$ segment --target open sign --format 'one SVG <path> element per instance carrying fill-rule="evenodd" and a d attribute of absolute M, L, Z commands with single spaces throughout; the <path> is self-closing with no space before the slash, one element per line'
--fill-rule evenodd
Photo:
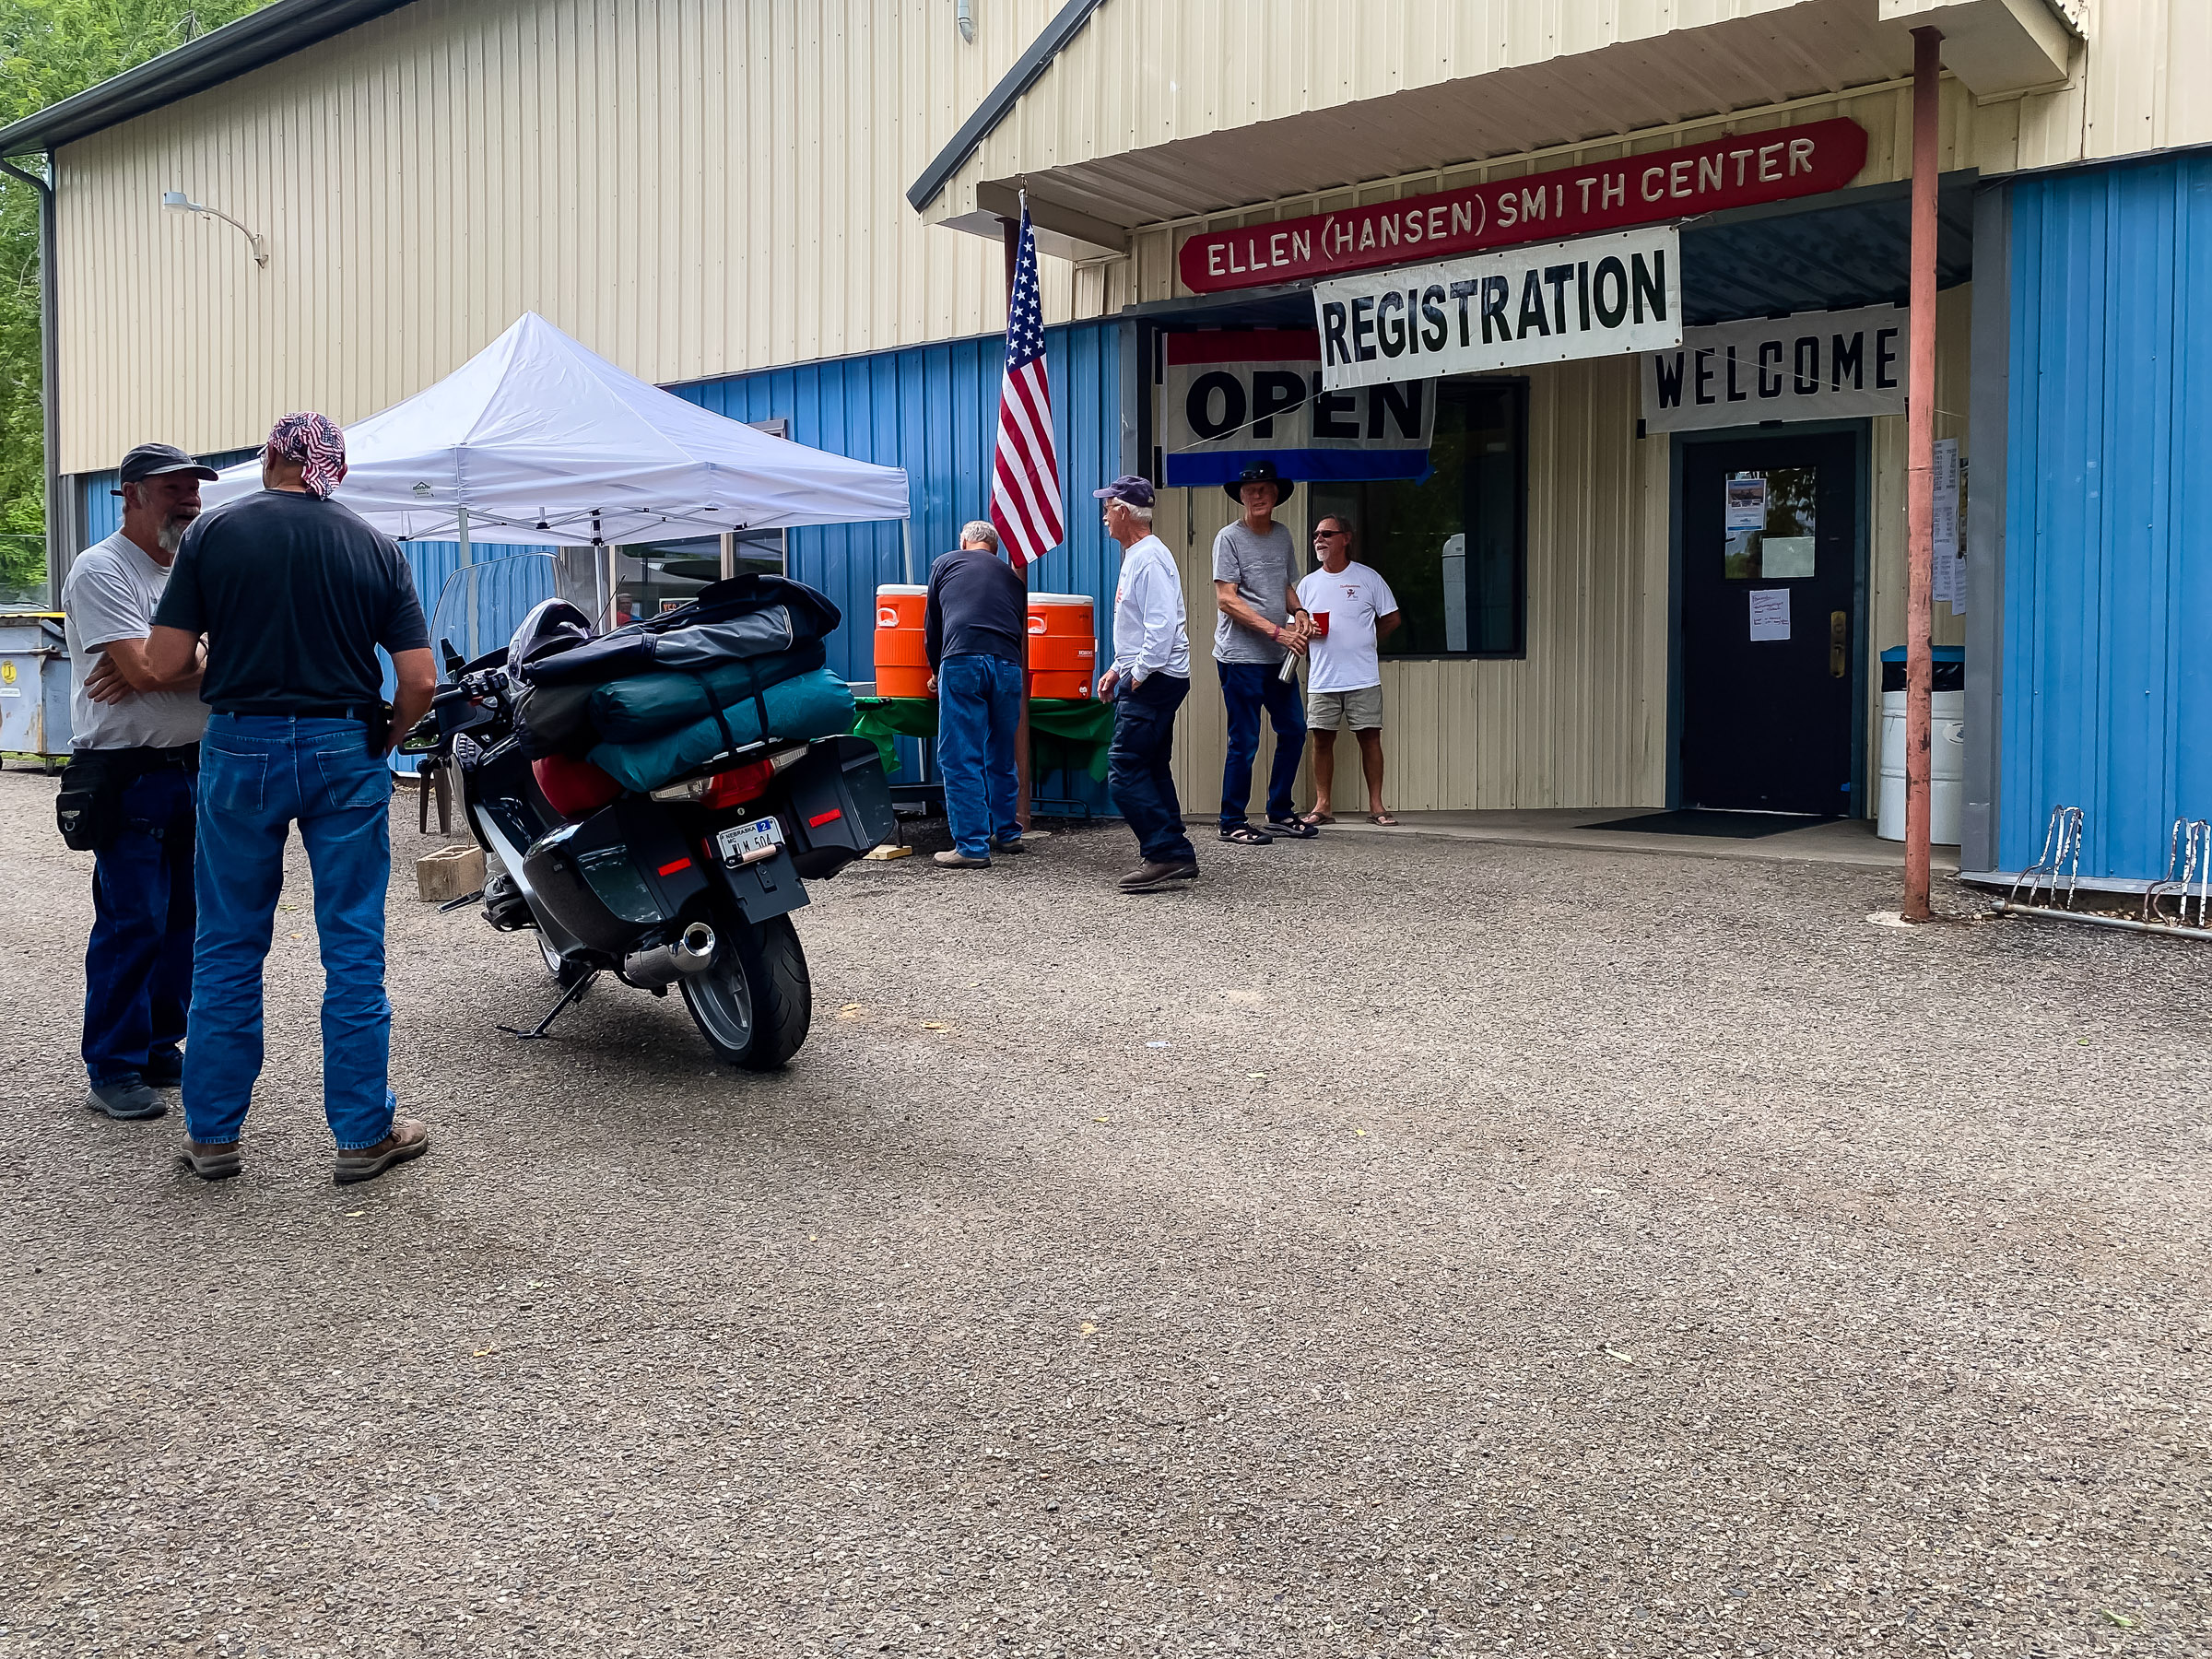
<path fill-rule="evenodd" d="M 1270 460 L 1286 478 L 1365 480 L 1420 477 L 1427 469 L 1436 404 L 1433 382 L 1409 381 L 1339 392 L 1324 387 L 1319 336 L 1312 330 L 1184 332 L 1168 336 L 1160 409 L 1165 485 L 1178 488 L 1229 483 L 1253 461 Z"/>

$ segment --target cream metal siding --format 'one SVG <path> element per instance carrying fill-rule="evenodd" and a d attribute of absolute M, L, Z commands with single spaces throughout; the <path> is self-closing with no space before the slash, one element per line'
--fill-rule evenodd
<path fill-rule="evenodd" d="M 1049 18 L 1058 0 L 994 0 L 978 6 L 978 42 L 961 43 L 947 0 L 425 0 L 302 53 L 65 147 L 59 154 L 62 470 L 94 472 L 149 436 L 211 452 L 253 443 L 284 410 L 309 406 L 351 420 L 420 390 L 533 309 L 631 371 L 665 383 L 1003 329 L 1002 252 L 986 241 L 933 231 L 908 208 L 902 192 Z M 230 213 L 269 239 L 270 265 L 256 269 L 237 230 L 160 209 L 169 188 Z M 1046 261 L 1048 316 L 1065 320 L 1088 273 Z"/>
<path fill-rule="evenodd" d="M 1912 47 L 1904 27 L 1878 23 L 1872 0 L 1109 0 L 926 210 L 933 218 L 958 218 L 972 210 L 978 182 L 1027 177 L 1036 193 L 1122 226 L 1179 221 L 1247 204 L 1481 159 L 1651 132 L 1712 112 L 1748 121 L 1782 103 L 1836 96 L 1909 76 Z M 2212 98 L 2186 94 L 2212 66 L 2212 6 L 2200 0 L 2096 0 L 2066 84 L 1993 96 L 1972 163 L 1992 173 L 2212 141 Z"/>

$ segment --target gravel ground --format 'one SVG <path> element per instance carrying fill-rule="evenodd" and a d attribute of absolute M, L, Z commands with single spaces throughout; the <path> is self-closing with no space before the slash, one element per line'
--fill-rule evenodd
<path fill-rule="evenodd" d="M 85 1112 L 74 1051 L 89 860 L 58 846 L 45 779 L 0 775 L 7 1095 L 0 1409 L 0 1653 L 18 1654 L 1693 1654 L 2212 1653 L 2206 1057 L 2212 958 L 2183 944 L 2016 922 L 1884 930 L 1865 918 L 1897 900 L 1886 874 L 1369 837 L 1205 853 L 1197 888 L 1130 900 L 1108 888 L 1133 853 L 1118 825 L 1067 835 L 985 874 L 939 873 L 924 859 L 855 866 L 801 916 L 818 997 L 815 1034 L 787 1073 L 756 1079 L 714 1069 L 679 1006 L 612 986 L 536 1046 L 496 1035 L 547 1000 L 532 945 L 392 894 L 396 1087 L 437 1131 L 432 1155 L 366 1188 L 333 1189 L 318 1099 L 314 940 L 303 867 L 288 882 L 271 965 L 271 1054 L 239 1181 L 208 1188 L 171 1170 L 178 1121 L 116 1125 Z"/>

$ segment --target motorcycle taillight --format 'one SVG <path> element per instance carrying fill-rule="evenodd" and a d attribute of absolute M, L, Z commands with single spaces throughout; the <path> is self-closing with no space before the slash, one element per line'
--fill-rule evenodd
<path fill-rule="evenodd" d="M 771 760 L 763 759 L 709 776 L 700 798 L 701 805 L 711 809 L 734 808 L 757 799 L 765 792 L 773 777 L 775 769 Z"/>

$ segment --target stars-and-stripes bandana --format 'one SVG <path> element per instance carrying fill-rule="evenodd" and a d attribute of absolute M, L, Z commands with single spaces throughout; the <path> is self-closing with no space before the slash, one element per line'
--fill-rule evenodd
<path fill-rule="evenodd" d="M 292 412 L 281 418 L 272 428 L 264 453 L 301 464 L 303 485 L 318 499 L 327 499 L 338 485 L 347 465 L 343 432 L 329 418 L 315 412 Z"/>

